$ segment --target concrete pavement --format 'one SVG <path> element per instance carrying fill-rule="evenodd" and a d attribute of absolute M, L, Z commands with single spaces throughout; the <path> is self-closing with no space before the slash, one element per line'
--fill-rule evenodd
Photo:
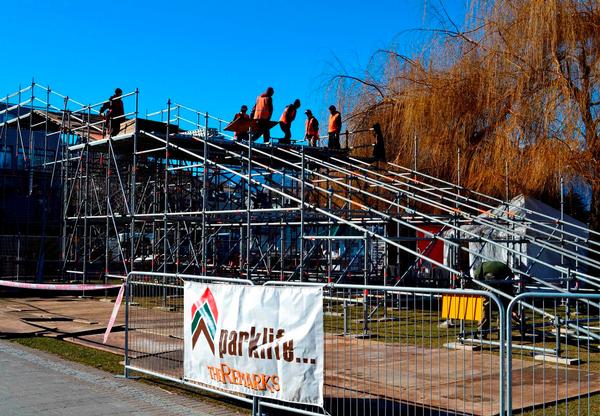
<path fill-rule="evenodd" d="M 197 415 L 226 416 L 248 414 L 251 411 L 237 412 L 231 408 L 169 392 L 158 387 L 147 385 L 131 380 L 117 379 L 111 374 L 72 362 L 67 361 L 55 356 L 0 339 L 0 416 L 31 416 L 79 415 L 86 416 L 117 415 L 144 416 Z"/>

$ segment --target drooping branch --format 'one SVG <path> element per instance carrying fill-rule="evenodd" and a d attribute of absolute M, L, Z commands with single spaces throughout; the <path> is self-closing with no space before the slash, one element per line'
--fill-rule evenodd
<path fill-rule="evenodd" d="M 376 84 L 373 82 L 367 81 L 358 77 L 353 76 L 349 75 L 336 75 L 332 78 L 332 82 L 333 81 L 341 79 L 348 79 L 359 83 L 369 87 L 375 90 L 379 94 L 382 99 L 386 98 L 386 97 L 381 87 Z"/>

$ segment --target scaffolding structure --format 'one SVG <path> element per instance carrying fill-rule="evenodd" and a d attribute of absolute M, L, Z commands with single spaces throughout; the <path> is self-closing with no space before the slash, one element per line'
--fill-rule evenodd
<path fill-rule="evenodd" d="M 581 281 L 589 287 L 600 288 L 600 278 L 584 272 L 600 266 L 589 253 L 600 253 L 598 233 L 572 223 L 537 212 L 527 217 L 516 215 L 508 199 L 502 200 L 463 188 L 460 183 L 453 183 L 430 176 L 413 168 L 352 156 L 353 132 L 345 132 L 346 148 L 336 151 L 297 144 L 284 146 L 237 141 L 222 130 L 227 121 L 184 105 L 167 103 L 167 108 L 140 117 L 138 90 L 122 95 L 126 110 L 118 136 L 108 137 L 105 120 L 97 111 L 105 102 L 88 105 L 34 84 L 4 99 L 6 117 L 0 125 L 24 129 L 42 128 L 45 139 L 60 136 L 50 158 L 45 158 L 38 169 L 60 184 L 58 192 L 62 201 L 59 274 L 70 280 L 104 280 L 136 271 L 214 275 L 260 280 L 305 281 L 396 285 L 465 286 L 474 258 L 479 261 L 496 260 L 469 245 L 473 242 L 502 248 L 513 258 L 526 259 L 530 268 L 514 270 L 529 287 L 570 292 Z M 519 249 L 523 243 L 560 256 L 561 264 L 549 263 Z M 560 279 L 548 280 L 529 272 L 534 263 L 560 274 Z M 436 243 L 443 243 L 447 252 L 443 261 L 433 259 L 429 252 Z M 476 235 L 464 225 L 482 226 L 490 232 Z M 415 241 L 427 242 L 425 250 L 417 250 Z M 535 231 L 531 234 L 515 232 L 517 227 Z M 497 230 L 506 235 L 501 240 L 492 236 Z M 481 281 L 475 284 L 498 292 Z M 21 94 L 30 92 L 31 97 L 23 101 Z M 35 97 L 39 89 L 46 99 Z"/>
<path fill-rule="evenodd" d="M 51 98 L 59 97 L 49 89 L 32 84 L 0 99 L 0 277 L 18 279 L 35 279 L 41 282 L 43 278 L 57 278 L 58 274 L 60 254 L 58 250 L 59 245 L 62 213 L 62 200 L 56 196 L 61 194 L 61 178 L 59 172 L 52 169 L 49 163 L 60 159 L 60 120 L 56 120 L 56 114 L 49 118 L 52 113 Z"/>

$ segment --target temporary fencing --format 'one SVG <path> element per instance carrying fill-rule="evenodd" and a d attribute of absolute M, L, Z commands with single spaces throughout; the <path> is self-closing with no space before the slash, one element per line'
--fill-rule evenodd
<path fill-rule="evenodd" d="M 304 414 L 436 414 L 462 414 L 491 415 L 504 413 L 506 379 L 504 355 L 504 311 L 497 296 L 483 291 L 376 286 L 277 282 L 269 282 L 261 287 L 296 288 L 300 291 L 308 287 L 322 288 L 323 294 L 324 354 L 316 360 L 324 360 L 324 406 L 300 404 L 236 393 L 186 379 L 184 375 L 184 296 L 183 281 L 195 281 L 209 284 L 252 285 L 251 281 L 213 277 L 156 273 L 134 272 L 129 274 L 126 293 L 126 376 L 131 370 L 231 397 L 252 404 L 257 415 L 267 408 L 283 409 Z M 480 333 L 476 320 L 481 318 L 482 305 L 493 330 L 480 334 L 497 343 L 473 348 L 461 344 L 461 339 L 477 338 Z M 265 310 L 263 314 L 274 314 L 279 311 Z"/>
<path fill-rule="evenodd" d="M 531 292 L 519 295 L 509 304 L 507 312 L 507 342 L 520 347 L 507 350 L 507 385 L 512 387 L 507 390 L 508 415 L 522 414 L 524 409 L 531 415 L 559 414 L 564 415 L 595 415 L 600 413 L 600 399 L 597 394 L 600 390 L 600 352 L 598 348 L 600 332 L 600 294 Z M 511 315 L 520 316 L 520 324 L 511 326 Z"/>

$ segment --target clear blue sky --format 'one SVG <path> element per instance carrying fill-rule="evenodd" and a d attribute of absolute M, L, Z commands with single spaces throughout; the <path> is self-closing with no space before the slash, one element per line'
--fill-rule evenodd
<path fill-rule="evenodd" d="M 168 98 L 229 120 L 244 102 L 251 108 L 257 95 L 270 85 L 275 88 L 275 117 L 279 118 L 284 106 L 298 97 L 302 102 L 302 112 L 293 130 L 295 138 L 303 134 L 303 110 L 310 107 L 324 125 L 327 105 L 324 86 L 331 75 L 345 69 L 348 73 L 360 75 L 375 50 L 393 45 L 405 53 L 411 54 L 423 33 L 405 31 L 412 28 L 440 27 L 433 8 L 439 9 L 439 0 L 398 0 L 329 2 L 321 1 L 262 1 L 252 2 L 206 0 L 132 1 L 19 0 L 2 2 L 2 65 L 0 69 L 0 96 L 16 90 L 20 84 L 26 85 L 34 78 L 39 83 L 86 103 L 94 103 L 107 98 L 118 85 L 126 92 L 140 88 L 140 112 L 157 110 L 164 107 Z M 445 0 L 444 4 L 450 15 L 459 23 L 463 22 L 467 0 Z M 273 136 L 283 136 L 276 127 Z"/>

